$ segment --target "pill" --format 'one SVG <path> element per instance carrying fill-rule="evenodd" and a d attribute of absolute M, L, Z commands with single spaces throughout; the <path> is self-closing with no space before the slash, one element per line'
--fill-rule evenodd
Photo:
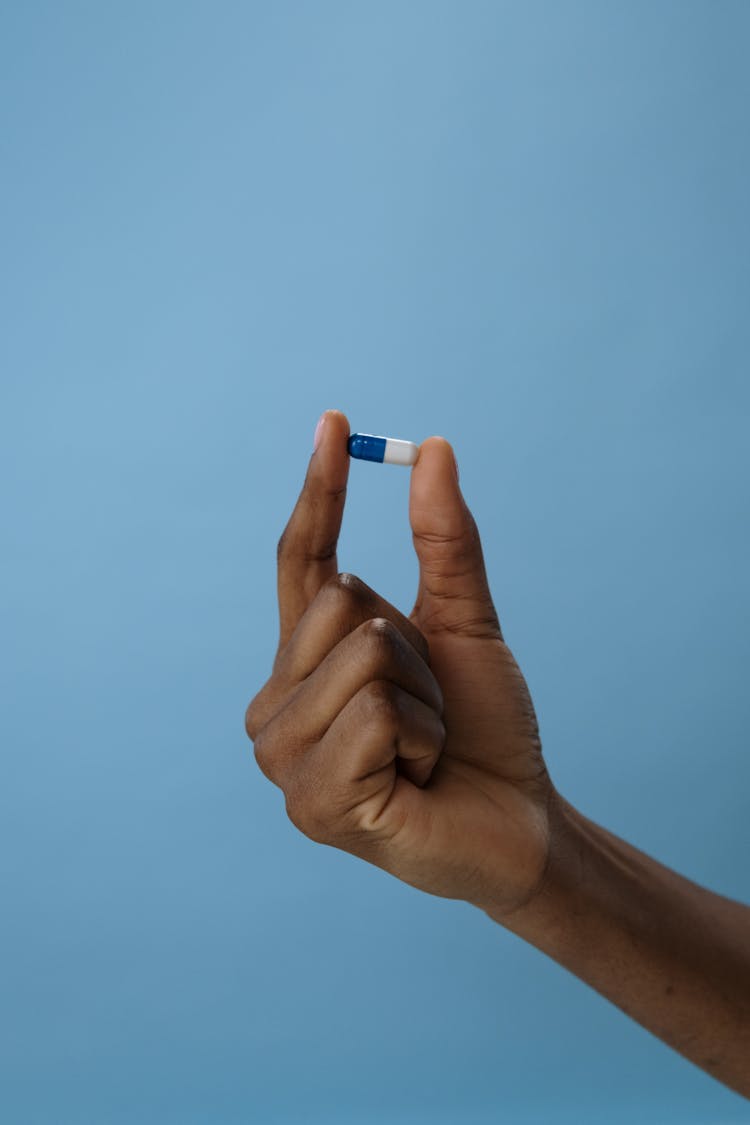
<path fill-rule="evenodd" d="M 409 441 L 360 433 L 356 433 L 349 436 L 347 448 L 350 456 L 354 458 L 383 463 L 388 463 L 409 466 L 415 464 L 420 449 L 416 444 Z"/>

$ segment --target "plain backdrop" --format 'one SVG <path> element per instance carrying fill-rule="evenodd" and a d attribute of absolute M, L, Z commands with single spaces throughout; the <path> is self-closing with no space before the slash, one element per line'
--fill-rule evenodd
<path fill-rule="evenodd" d="M 429 897 L 346 855 L 308 841 L 287 821 L 282 795 L 258 771 L 243 728 L 244 708 L 268 675 L 276 644 L 275 545 L 301 485 L 319 412 L 338 406 L 357 429 L 419 441 L 436 432 L 453 441 L 506 635 L 533 691 L 550 771 L 561 793 L 587 815 L 703 885 L 749 900 L 749 668 L 750 8 L 745 2 L 307 2 L 6 0 L 0 6 L 0 660 L 0 1119 L 10 1125 L 375 1125 L 750 1121 L 749 1105 L 663 1045 L 583 984 L 466 904 Z M 407 517 L 408 469 L 353 464 L 339 561 L 408 613 L 417 579 Z"/>

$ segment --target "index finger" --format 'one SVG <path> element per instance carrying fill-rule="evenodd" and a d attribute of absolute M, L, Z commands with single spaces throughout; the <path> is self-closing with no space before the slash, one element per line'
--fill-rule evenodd
<path fill-rule="evenodd" d="M 322 415 L 316 434 L 319 440 L 310 460 L 304 484 L 296 505 L 278 544 L 277 556 L 278 568 L 277 581 L 280 623 L 280 648 L 285 645 L 305 611 L 323 585 L 338 571 L 336 551 L 343 514 L 349 468 L 347 445 L 349 424 L 345 414 L 330 409 Z"/>

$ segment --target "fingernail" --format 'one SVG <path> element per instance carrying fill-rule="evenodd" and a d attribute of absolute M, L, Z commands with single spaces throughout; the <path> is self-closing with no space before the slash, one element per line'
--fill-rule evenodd
<path fill-rule="evenodd" d="M 453 452 L 453 457 L 454 467 L 456 475 L 457 481 L 459 480 L 459 472 L 457 460 L 455 454 L 455 452 Z"/>
<path fill-rule="evenodd" d="M 315 452 L 319 446 L 325 422 L 325 412 L 320 418 L 317 423 L 314 435 L 314 439 L 313 452 Z"/>

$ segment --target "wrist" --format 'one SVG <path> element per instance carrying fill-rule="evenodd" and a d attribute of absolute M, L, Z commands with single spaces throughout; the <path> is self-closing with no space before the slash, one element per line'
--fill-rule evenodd
<path fill-rule="evenodd" d="M 666 890 L 660 873 L 669 880 L 673 875 L 642 853 L 587 818 L 553 788 L 547 804 L 548 852 L 543 873 L 533 894 L 518 908 L 505 914 L 490 909 L 486 911 L 494 920 L 578 974 L 588 976 L 591 961 L 600 960 L 592 945 L 600 950 L 613 948 L 648 926 L 648 918 Z"/>
<path fill-rule="evenodd" d="M 580 815 L 551 785 L 546 805 L 546 854 L 534 884 L 522 902 L 509 910 L 503 907 L 501 896 L 480 905 L 486 914 L 495 921 L 535 945 L 554 955 L 551 945 L 563 937 L 561 931 L 570 908 L 571 897 L 581 876 L 582 852 L 585 846 L 585 836 L 581 830 Z"/>

